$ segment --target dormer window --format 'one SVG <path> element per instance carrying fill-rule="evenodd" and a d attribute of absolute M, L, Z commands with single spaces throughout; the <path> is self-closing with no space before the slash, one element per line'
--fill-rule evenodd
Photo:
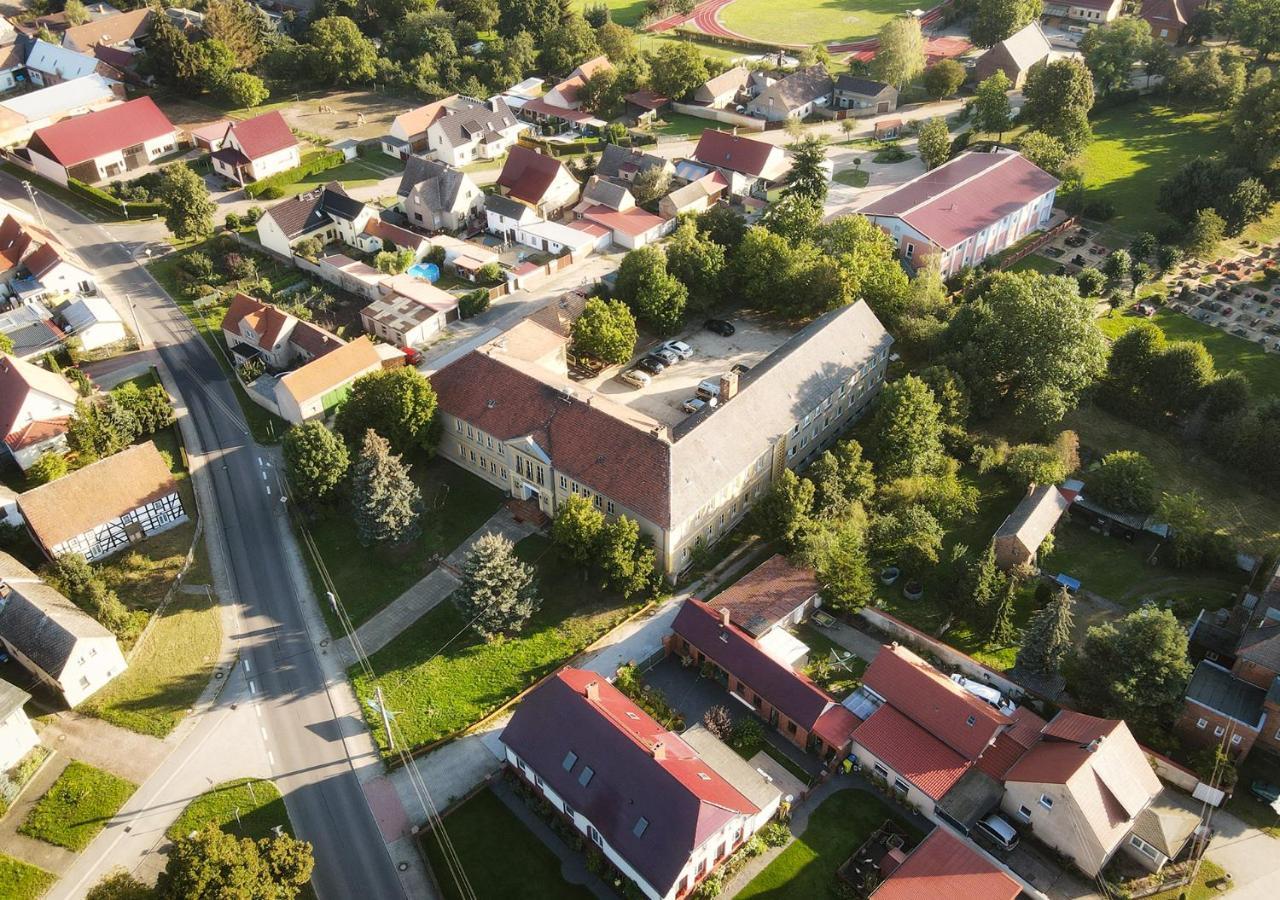
<path fill-rule="evenodd" d="M 586 787 L 591 781 L 595 771 L 590 766 L 585 766 L 579 776 L 578 781 L 581 786 Z"/>
<path fill-rule="evenodd" d="M 971 714 L 967 717 L 966 724 L 970 727 L 974 726 L 976 722 L 976 715 Z"/>
<path fill-rule="evenodd" d="M 566 755 L 562 763 L 562 766 L 565 771 L 571 771 L 573 767 L 576 763 L 578 758 L 575 752 L 569 751 Z"/>
<path fill-rule="evenodd" d="M 633 835 L 637 837 L 643 836 L 649 824 L 648 820 L 644 817 L 640 817 L 635 824 L 633 828 Z"/>

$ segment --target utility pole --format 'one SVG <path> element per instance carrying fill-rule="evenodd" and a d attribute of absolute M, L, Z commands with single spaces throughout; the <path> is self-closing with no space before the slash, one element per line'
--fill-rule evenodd
<path fill-rule="evenodd" d="M 388 750 L 395 751 L 395 741 L 390 722 L 390 717 L 381 687 L 380 685 L 376 690 L 377 703 L 383 720 L 384 728 L 388 743 Z"/>
<path fill-rule="evenodd" d="M 125 293 L 125 299 L 129 307 L 133 322 L 139 349 L 145 349 L 145 339 L 138 320 L 135 304 L 130 293 Z"/>
<path fill-rule="evenodd" d="M 26 191 L 32 205 L 36 212 L 43 227 L 48 228 L 44 215 L 36 199 L 34 188 L 29 180 L 24 180 L 22 183 Z"/>

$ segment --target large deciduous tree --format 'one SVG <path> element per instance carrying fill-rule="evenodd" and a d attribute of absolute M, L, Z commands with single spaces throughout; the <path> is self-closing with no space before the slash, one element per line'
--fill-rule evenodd
<path fill-rule="evenodd" d="M 296 497 L 312 502 L 327 500 L 346 476 L 350 463 L 349 453 L 343 441 L 321 423 L 309 422 L 292 428 L 284 435 L 283 452 L 287 477 Z"/>
<path fill-rule="evenodd" d="M 1065 58 L 1033 66 L 1024 87 L 1024 103 L 1018 121 L 1028 123 L 1031 127 L 1060 141 L 1069 156 L 1083 149 L 1091 134 L 1088 115 L 1095 101 L 1093 78 L 1087 67 L 1079 59 Z"/>
<path fill-rule="evenodd" d="M 1271 0 L 1226 0 L 1225 8 L 1226 18 L 1232 33 L 1242 44 L 1257 51 L 1260 62 L 1265 63 L 1275 53 L 1280 52 L 1280 5 Z"/>
<path fill-rule="evenodd" d="M 654 55 L 651 65 L 651 88 L 660 95 L 677 100 L 681 99 L 708 79 L 709 75 L 705 58 L 694 44 L 676 41 L 663 44 Z"/>
<path fill-rule="evenodd" d="M 606 585 L 618 591 L 626 598 L 650 589 L 657 583 L 656 555 L 647 537 L 643 537 L 635 520 L 625 516 L 621 516 L 606 523 L 601 530 L 599 544 L 599 562 L 605 577 Z"/>
<path fill-rule="evenodd" d="M 879 45 L 870 66 L 871 76 L 899 88 L 903 87 L 923 71 L 925 62 L 924 41 L 918 19 L 900 16 L 890 20 L 879 31 Z"/>
<path fill-rule="evenodd" d="M 406 541 L 418 535 L 422 507 L 420 490 L 409 476 L 409 467 L 402 462 L 400 456 L 392 452 L 387 441 L 371 428 L 364 432 L 360 451 L 352 470 L 352 503 L 358 538 L 363 547 L 377 543 Z"/>
<path fill-rule="evenodd" d="M 520 560 L 511 541 L 500 534 L 488 533 L 478 539 L 467 553 L 464 561 L 462 583 L 457 595 L 459 608 L 475 630 L 487 640 L 517 633 L 539 608 L 541 601 L 536 588 L 534 569 Z"/>
<path fill-rule="evenodd" d="M 213 217 L 217 207 L 209 196 L 203 179 L 184 163 L 176 163 L 165 167 L 160 172 L 157 193 L 164 208 L 164 220 L 171 233 L 180 240 L 188 240 L 209 235 L 214 228 Z"/>
<path fill-rule="evenodd" d="M 935 473 L 941 470 L 945 457 L 941 439 L 942 428 L 941 409 L 928 386 L 916 376 L 910 375 L 887 384 L 881 395 L 872 426 L 876 468 L 884 479 Z"/>
<path fill-rule="evenodd" d="M 314 864 L 311 845 L 286 834 L 254 841 L 223 832 L 217 825 L 211 823 L 195 834 L 178 838 L 170 851 L 166 865 L 158 880 L 156 894 L 165 900 L 205 900 L 212 897 L 233 898 L 263 898 L 267 900 L 293 900 L 310 880 Z"/>
<path fill-rule="evenodd" d="M 955 94 L 963 84 L 966 78 L 966 71 L 963 65 L 953 59 L 943 59 L 931 66 L 924 72 L 923 85 L 930 98 L 936 101 L 942 100 Z"/>
<path fill-rule="evenodd" d="M 757 502 L 753 510 L 756 527 L 766 539 L 775 540 L 788 549 L 794 549 L 807 526 L 813 509 L 815 490 L 813 483 L 796 475 L 791 469 L 785 469 L 774 482 L 763 498 Z"/>
<path fill-rule="evenodd" d="M 878 557 L 887 562 L 896 562 L 911 574 L 919 575 L 938 562 L 944 537 L 944 531 L 934 515 L 923 506 L 913 505 L 897 512 L 879 515 L 873 520 L 870 532 L 870 542 Z"/>
<path fill-rule="evenodd" d="M 1093 75 L 1098 88 L 1104 95 L 1129 87 L 1134 65 L 1146 56 L 1153 38 L 1150 25 L 1146 20 L 1134 17 L 1120 17 L 1111 22 L 1088 30 L 1079 44 L 1086 64 Z"/>
<path fill-rule="evenodd" d="M 1042 0 L 975 0 L 973 21 L 970 26 L 970 37 L 978 47 L 990 47 L 1006 39 L 1038 19 L 1042 12 Z"/>
<path fill-rule="evenodd" d="M 371 429 L 387 440 L 393 452 L 401 454 L 432 450 L 436 444 L 435 421 L 437 398 L 428 380 L 415 369 L 405 366 L 398 368 L 371 372 L 353 381 L 336 417 L 336 427 L 351 446 L 363 441 L 365 431 Z"/>
<path fill-rule="evenodd" d="M 262 55 L 265 49 L 260 21 L 260 14 L 244 0 L 209 0 L 205 10 L 203 29 L 209 38 L 221 41 L 233 54 L 238 68 L 248 69 L 254 66 Z"/>
<path fill-rule="evenodd" d="M 607 301 L 597 298 L 587 300 L 583 313 L 572 325 L 572 347 L 575 354 L 609 364 L 621 364 L 629 360 L 634 351 L 637 339 L 635 318 L 625 304 L 618 300 Z"/>
<path fill-rule="evenodd" d="M 552 524 L 552 539 L 565 555 L 583 567 L 589 567 L 596 561 L 601 535 L 605 522 L 603 514 L 585 497 L 573 493 L 560 504 Z"/>
<path fill-rule="evenodd" d="M 1273 77 L 1248 89 L 1232 112 L 1233 153 L 1256 174 L 1263 176 L 1272 175 L 1280 165 L 1280 78 Z"/>
<path fill-rule="evenodd" d="M 726 261 L 725 249 L 700 228 L 696 218 L 689 216 L 682 219 L 666 244 L 667 271 L 687 288 L 689 312 L 707 312 L 721 303 Z"/>
<path fill-rule="evenodd" d="M 1156 508 L 1156 471 L 1154 466 L 1143 454 L 1129 450 L 1117 450 L 1106 455 L 1098 466 L 1089 472 L 1087 478 L 1087 493 L 1090 498 L 1108 509 L 1121 513 L 1148 514 Z"/>
<path fill-rule="evenodd" d="M 932 170 L 946 162 L 950 154 L 951 138 L 949 130 L 944 119 L 940 117 L 931 117 L 923 122 L 918 128 L 918 151 L 927 168 Z"/>
<path fill-rule="evenodd" d="M 541 43 L 542 63 L 545 69 L 556 74 L 567 74 L 576 67 L 598 55 L 600 50 L 595 32 L 581 15 L 574 13 L 563 18 L 543 36 Z"/>
<path fill-rule="evenodd" d="M 1012 123 L 1012 110 L 1007 92 L 1012 89 L 1012 83 L 1002 70 L 996 72 L 979 83 L 969 107 L 974 128 L 978 131 L 997 134 L 998 140 L 1002 140 L 1004 132 L 1008 131 Z"/>
<path fill-rule="evenodd" d="M 377 71 L 377 49 L 369 39 L 362 34 L 354 21 L 346 16 L 331 16 L 315 20 L 310 26 L 309 37 L 313 75 L 324 83 L 346 85 L 366 83 L 373 79 Z"/>

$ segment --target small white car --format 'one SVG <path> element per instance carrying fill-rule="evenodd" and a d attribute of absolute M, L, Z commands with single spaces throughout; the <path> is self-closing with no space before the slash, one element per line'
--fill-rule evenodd
<path fill-rule="evenodd" d="M 651 376 L 646 372 L 636 369 L 630 369 L 623 372 L 618 376 L 620 380 L 637 388 L 643 388 L 648 386 L 651 382 Z"/>
<path fill-rule="evenodd" d="M 685 342 L 678 340 L 672 340 L 664 343 L 660 349 L 669 351 L 674 354 L 681 360 L 688 360 L 693 354 L 693 348 Z"/>

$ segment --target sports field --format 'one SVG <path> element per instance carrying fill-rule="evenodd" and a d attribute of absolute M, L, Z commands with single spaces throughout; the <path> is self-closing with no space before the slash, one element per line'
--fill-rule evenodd
<path fill-rule="evenodd" d="M 873 37 L 889 19 L 916 8 L 928 9 L 937 4 L 918 0 L 733 0 L 718 13 L 721 24 L 729 30 L 758 40 L 784 44 L 808 45 L 816 43 L 848 42 Z"/>

